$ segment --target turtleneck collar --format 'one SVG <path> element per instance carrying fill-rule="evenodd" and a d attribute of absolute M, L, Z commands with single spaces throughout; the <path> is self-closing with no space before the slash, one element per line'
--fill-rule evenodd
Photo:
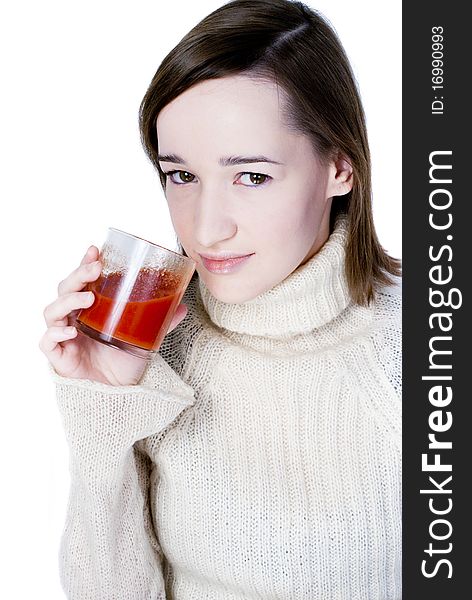
<path fill-rule="evenodd" d="M 202 279 L 198 277 L 198 288 L 202 302 L 212 322 L 221 327 L 237 333 L 275 338 L 282 338 L 310 332 L 332 320 L 345 309 L 351 300 L 344 270 L 345 246 L 347 231 L 347 221 L 345 215 L 339 215 L 333 230 L 328 239 L 318 252 L 304 264 L 298 267 L 281 282 L 269 290 L 248 301 L 241 303 L 225 303 L 213 297 Z"/>

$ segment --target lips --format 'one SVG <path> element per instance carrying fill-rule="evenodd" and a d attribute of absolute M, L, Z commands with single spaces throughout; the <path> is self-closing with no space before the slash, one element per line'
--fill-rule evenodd
<path fill-rule="evenodd" d="M 206 258 L 201 255 L 202 263 L 207 270 L 213 273 L 226 273 L 233 272 L 241 266 L 247 261 L 251 258 L 252 254 L 244 256 L 230 259 L 218 260 L 214 260 Z"/>

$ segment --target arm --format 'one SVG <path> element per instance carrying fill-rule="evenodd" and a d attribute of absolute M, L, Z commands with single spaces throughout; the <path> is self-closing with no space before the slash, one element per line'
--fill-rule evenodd
<path fill-rule="evenodd" d="M 151 462 L 135 442 L 163 429 L 194 401 L 192 388 L 183 382 L 160 355 L 156 355 L 138 385 L 117 387 L 91 381 L 65 378 L 60 376 L 49 366 L 56 384 L 57 397 L 70 450 L 71 487 L 65 527 L 60 546 L 60 565 L 61 581 L 67 597 L 72 600 L 157 600 L 166 598 L 161 567 L 161 551 L 153 528 L 148 497 Z"/>

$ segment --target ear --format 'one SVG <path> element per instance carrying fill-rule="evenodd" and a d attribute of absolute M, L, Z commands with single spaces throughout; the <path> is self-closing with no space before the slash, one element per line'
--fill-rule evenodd
<path fill-rule="evenodd" d="M 338 152 L 329 164 L 329 179 L 327 189 L 327 197 L 346 195 L 352 189 L 353 183 L 353 170 L 348 158 Z"/>

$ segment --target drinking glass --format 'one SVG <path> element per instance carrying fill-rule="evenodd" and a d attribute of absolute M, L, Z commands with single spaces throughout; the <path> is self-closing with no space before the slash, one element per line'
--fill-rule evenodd
<path fill-rule="evenodd" d="M 126 232 L 110 227 L 106 240 L 101 249 L 99 256 L 102 266 L 101 274 L 96 281 L 88 283 L 85 289 L 94 292 L 95 300 L 91 307 L 83 309 L 78 313 L 76 325 L 77 329 L 95 340 L 122 350 L 139 357 L 149 359 L 157 352 L 178 306 L 196 268 L 196 263 L 190 258 Z"/>

